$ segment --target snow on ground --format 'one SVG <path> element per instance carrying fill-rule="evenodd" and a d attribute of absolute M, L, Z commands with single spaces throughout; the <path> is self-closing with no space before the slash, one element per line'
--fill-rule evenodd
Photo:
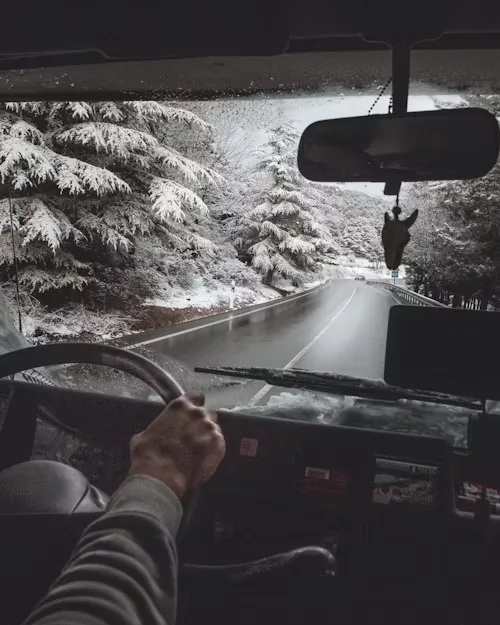
<path fill-rule="evenodd" d="M 282 392 L 278 395 L 272 395 L 265 405 L 251 406 L 252 414 L 263 416 L 272 416 L 276 418 L 292 419 L 302 421 L 337 424 L 342 410 L 353 405 L 353 398 L 340 395 L 333 395 L 303 390 L 293 392 L 289 391 Z M 232 410 L 243 413 L 248 412 L 250 406 L 235 406 Z"/>
<path fill-rule="evenodd" d="M 44 343 L 61 339 L 65 340 L 74 338 L 84 334 L 99 337 L 99 340 L 106 341 L 130 332 L 130 319 L 125 312 L 108 311 L 107 313 L 92 311 L 81 304 L 74 304 L 58 310 L 49 310 L 45 307 L 34 297 L 27 293 L 21 293 L 22 333 L 30 343 Z M 0 310 L 5 310 L 13 325 L 17 328 L 18 311 L 13 289 L 2 288 L 0 292 Z"/>
<path fill-rule="evenodd" d="M 237 285 L 233 294 L 230 283 L 225 284 L 221 283 L 208 285 L 199 280 L 191 288 L 169 288 L 162 297 L 151 298 L 142 302 L 145 307 L 156 307 L 168 313 L 167 309 L 186 313 L 184 318 L 162 321 L 164 325 L 245 307 L 278 299 L 285 293 L 296 293 L 316 287 L 325 282 L 330 274 L 319 273 L 318 279 L 305 283 L 299 287 L 293 287 L 288 283 L 283 283 L 281 291 L 262 285 L 259 280 L 247 286 Z M 50 312 L 33 299 L 29 307 L 24 307 L 23 320 L 23 332 L 29 341 L 35 343 L 43 343 L 58 340 L 68 340 L 85 337 L 85 340 L 110 341 L 124 335 L 136 333 L 148 328 L 131 329 L 136 320 L 132 312 L 93 312 L 81 305 L 74 305 L 68 308 Z M 12 319 L 16 318 L 16 308 L 10 305 L 9 312 Z"/>
<path fill-rule="evenodd" d="M 68 309 L 52 312 L 44 312 L 39 315 L 23 315 L 23 331 L 26 337 L 33 342 L 50 342 L 50 337 L 65 339 L 70 339 L 85 334 L 94 335 L 102 341 L 108 341 L 114 338 L 130 332 L 129 321 L 125 314 L 93 312 L 82 306 L 75 306 Z"/>
<path fill-rule="evenodd" d="M 279 297 L 279 293 L 273 289 L 262 285 L 253 285 L 252 287 L 236 286 L 233 294 L 230 283 L 226 285 L 221 284 L 215 289 L 204 284 L 200 281 L 194 287 L 187 289 L 171 289 L 168 297 L 162 298 L 155 298 L 144 301 L 144 305 L 150 305 L 171 308 L 187 308 L 192 307 L 209 309 L 217 306 L 238 307 L 245 305 L 262 303 Z"/>
<path fill-rule="evenodd" d="M 448 439 L 455 446 L 465 446 L 467 442 L 467 426 L 470 410 L 454 406 L 438 405 L 419 401 L 401 400 L 388 402 L 373 400 L 294 389 L 270 397 L 265 405 L 253 406 L 237 406 L 232 410 L 247 414 L 251 407 L 252 414 L 319 423 L 330 425 L 342 425 L 352 427 L 373 429 L 417 435 L 442 436 Z"/>
<path fill-rule="evenodd" d="M 230 280 L 208 282 L 202 277 L 194 276 L 189 285 L 184 287 L 166 285 L 159 296 L 145 300 L 142 306 L 167 310 L 185 312 L 184 318 L 157 321 L 156 326 L 160 326 L 262 303 L 278 299 L 283 295 L 298 293 L 318 286 L 332 279 L 354 278 L 357 273 L 362 273 L 367 278 L 381 279 L 383 272 L 374 270 L 368 261 L 351 257 L 341 257 L 339 264 L 323 264 L 315 274 L 298 286 L 293 286 L 289 281 L 281 279 L 276 280 L 274 288 L 263 285 L 260 276 L 255 275 L 250 281 L 246 273 L 236 276 L 236 285 L 233 293 Z M 107 312 L 93 312 L 81 305 L 73 305 L 62 310 L 49 311 L 32 297 L 23 302 L 23 333 L 32 342 L 38 343 L 79 338 L 87 340 L 108 341 L 124 335 L 136 333 L 148 328 L 133 329 L 136 321 L 133 311 Z M 11 306 L 10 314 L 14 319 L 16 314 L 15 306 Z"/>
<path fill-rule="evenodd" d="M 262 284 L 259 279 L 246 286 L 236 284 L 233 294 L 230 282 L 217 284 L 216 289 L 213 285 L 207 285 L 201 278 L 196 280 L 193 286 L 186 288 L 171 288 L 161 297 L 152 298 L 144 301 L 144 306 L 156 306 L 174 309 L 193 308 L 208 310 L 217 307 L 224 307 L 228 309 L 237 308 L 273 300 L 280 297 L 280 293 L 275 289 Z M 274 283 L 277 288 L 290 294 L 304 291 L 316 287 L 330 279 L 341 279 L 347 277 L 345 269 L 330 265 L 323 265 L 316 274 L 312 274 L 315 279 L 306 281 L 297 287 L 292 286 L 289 281 L 276 279 Z"/>

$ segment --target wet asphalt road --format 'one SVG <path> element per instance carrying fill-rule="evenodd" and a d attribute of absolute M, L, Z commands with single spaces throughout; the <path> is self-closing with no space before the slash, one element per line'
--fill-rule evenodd
<path fill-rule="evenodd" d="M 333 372 L 366 378 L 381 379 L 383 375 L 388 314 L 391 306 L 399 304 L 390 292 L 353 280 L 335 280 L 309 293 L 284 301 L 280 300 L 256 307 L 182 324 L 136 337 L 130 347 L 146 344 L 151 350 L 172 358 L 192 368 L 197 366 L 294 367 Z M 210 407 L 229 407 L 253 403 L 265 403 L 277 389 L 268 387 L 261 381 L 239 381 L 221 377 L 221 383 L 231 382 L 231 386 L 214 388 L 207 392 Z"/>

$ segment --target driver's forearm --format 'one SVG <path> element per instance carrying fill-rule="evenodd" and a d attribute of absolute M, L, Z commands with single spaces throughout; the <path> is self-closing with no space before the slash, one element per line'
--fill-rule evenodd
<path fill-rule="evenodd" d="M 26 625 L 173 625 L 175 621 L 177 585 L 177 556 L 175 538 L 182 514 L 180 502 L 173 492 L 157 479 L 140 475 L 133 475 L 126 480 L 114 495 L 107 512 L 86 529 L 66 567 L 47 595 L 26 621 Z"/>

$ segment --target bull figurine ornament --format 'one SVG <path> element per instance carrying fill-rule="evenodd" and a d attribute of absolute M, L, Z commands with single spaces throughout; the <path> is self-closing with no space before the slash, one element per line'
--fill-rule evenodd
<path fill-rule="evenodd" d="M 397 205 L 392 208 L 393 217 L 392 220 L 389 213 L 385 211 L 384 220 L 384 225 L 382 231 L 382 242 L 384 249 L 385 260 L 387 269 L 396 271 L 401 263 L 404 249 L 410 240 L 410 236 L 409 229 L 416 221 L 418 214 L 418 209 L 414 210 L 409 217 L 403 220 L 398 219 L 402 209 Z"/>

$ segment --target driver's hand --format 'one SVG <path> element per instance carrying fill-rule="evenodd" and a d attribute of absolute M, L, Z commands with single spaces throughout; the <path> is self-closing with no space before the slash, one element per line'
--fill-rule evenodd
<path fill-rule="evenodd" d="M 180 497 L 187 491 L 202 485 L 213 475 L 225 454 L 225 442 L 221 431 L 216 422 L 216 415 L 210 412 L 204 407 L 205 399 L 203 393 L 187 393 L 181 397 L 172 401 L 145 430 L 132 438 L 130 446 L 131 460 L 130 474 L 138 474 L 151 476 L 161 480 Z"/>

